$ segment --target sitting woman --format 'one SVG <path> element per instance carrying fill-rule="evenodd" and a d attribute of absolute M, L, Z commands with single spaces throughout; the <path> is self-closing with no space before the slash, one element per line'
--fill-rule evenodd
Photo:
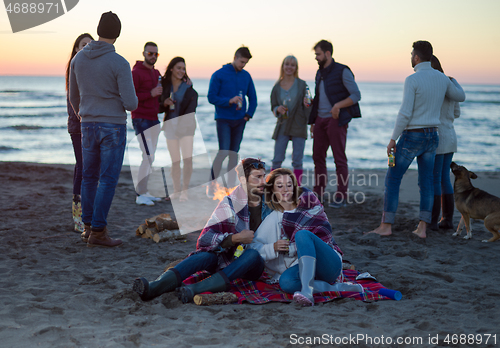
<path fill-rule="evenodd" d="M 266 203 L 273 211 L 262 223 L 255 233 L 253 241 L 249 247 L 258 250 L 266 263 L 266 271 L 273 276 L 270 282 L 278 282 L 284 292 L 293 294 L 293 300 L 303 305 L 314 305 L 313 293 L 327 291 L 337 291 L 346 290 L 332 284 L 341 275 L 342 267 L 342 252 L 333 239 L 331 226 L 320 202 L 313 192 L 299 187 L 295 176 L 290 169 L 280 168 L 272 171 L 268 176 L 265 191 L 265 197 Z M 350 289 L 346 291 L 359 291 L 358 286 L 355 290 Z"/>

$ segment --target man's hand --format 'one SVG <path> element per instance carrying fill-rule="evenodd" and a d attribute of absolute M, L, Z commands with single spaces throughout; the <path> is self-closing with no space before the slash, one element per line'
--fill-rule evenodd
<path fill-rule="evenodd" d="M 244 120 L 248 122 L 250 119 L 250 117 L 246 116 L 245 115 Z"/>
<path fill-rule="evenodd" d="M 236 96 L 234 97 L 229 100 L 229 104 L 239 104 L 237 103 L 242 102 L 242 98 L 240 96 Z"/>
<path fill-rule="evenodd" d="M 281 240 L 277 240 L 274 244 L 274 250 L 277 252 L 288 252 L 289 250 L 289 240 L 283 239 L 279 239 Z"/>
<path fill-rule="evenodd" d="M 396 144 L 395 140 L 391 139 L 387 147 L 387 156 L 388 154 L 388 157 L 391 152 L 395 153 L 396 151 Z"/>
<path fill-rule="evenodd" d="M 242 230 L 241 232 L 236 234 L 232 235 L 232 240 L 233 244 L 250 244 L 253 240 L 254 235 L 254 231 L 250 230 Z"/>
<path fill-rule="evenodd" d="M 161 95 L 163 91 L 163 87 L 160 85 L 156 87 L 151 90 L 151 96 L 154 97 L 152 98 L 157 97 Z"/>
<path fill-rule="evenodd" d="M 314 137 L 314 125 L 313 123 L 310 127 L 310 131 L 311 139 L 315 138 Z"/>
<path fill-rule="evenodd" d="M 332 118 L 334 119 L 338 119 L 339 118 L 340 108 L 336 105 L 334 105 L 331 110 L 330 113 L 332 114 Z"/>

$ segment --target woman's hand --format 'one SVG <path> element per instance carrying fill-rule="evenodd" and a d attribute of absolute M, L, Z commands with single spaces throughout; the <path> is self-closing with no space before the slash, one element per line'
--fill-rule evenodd
<path fill-rule="evenodd" d="M 274 250 L 277 252 L 288 253 L 289 247 L 289 240 L 284 239 L 280 239 L 274 243 Z"/>
<path fill-rule="evenodd" d="M 163 104 L 164 104 L 165 107 L 167 107 L 171 105 L 174 105 L 174 101 L 170 98 L 166 98 L 168 99 L 165 99 Z"/>
<path fill-rule="evenodd" d="M 287 110 L 287 108 L 286 108 L 282 105 L 280 105 L 277 109 L 277 113 L 281 114 L 282 115 L 286 114 Z"/>

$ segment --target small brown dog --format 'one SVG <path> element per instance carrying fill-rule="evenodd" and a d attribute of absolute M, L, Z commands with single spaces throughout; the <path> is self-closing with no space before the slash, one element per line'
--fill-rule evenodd
<path fill-rule="evenodd" d="M 452 236 L 459 236 L 465 224 L 467 234 L 463 239 L 468 239 L 472 238 L 472 230 L 470 224 L 470 218 L 475 219 L 484 220 L 484 225 L 494 236 L 488 240 L 483 240 L 483 242 L 492 242 L 500 238 L 500 198 L 474 187 L 471 183 L 470 179 L 476 179 L 478 175 L 469 171 L 464 167 L 452 162 L 450 168 L 455 176 L 454 189 L 454 198 L 456 207 L 462 216 L 457 230 Z"/>

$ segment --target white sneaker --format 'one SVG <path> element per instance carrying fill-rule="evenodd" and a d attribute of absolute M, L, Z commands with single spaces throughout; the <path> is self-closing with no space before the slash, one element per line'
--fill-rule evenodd
<path fill-rule="evenodd" d="M 140 195 L 143 196 L 154 202 L 158 202 L 162 200 L 161 198 L 157 197 L 156 197 L 152 195 L 148 192 L 145 192 L 147 193 Z"/>
<path fill-rule="evenodd" d="M 136 204 L 141 205 L 154 206 L 154 202 L 144 195 L 141 195 L 136 197 Z"/>

